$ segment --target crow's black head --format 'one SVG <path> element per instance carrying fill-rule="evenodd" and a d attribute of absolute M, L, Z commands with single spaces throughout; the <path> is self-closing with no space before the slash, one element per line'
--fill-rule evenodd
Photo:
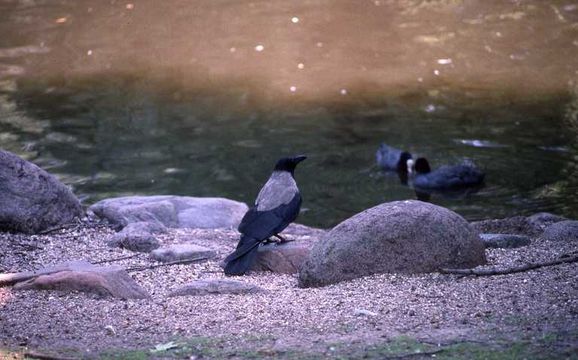
<path fill-rule="evenodd" d="M 408 152 L 405 151 L 401 153 L 400 158 L 397 165 L 397 171 L 406 173 L 408 170 L 407 165 L 407 161 L 411 159 L 412 159 L 412 155 Z"/>
<path fill-rule="evenodd" d="M 308 157 L 301 155 L 293 157 L 282 158 L 277 162 L 275 167 L 274 170 L 277 171 L 285 171 L 290 172 L 292 175 L 294 171 L 297 164 L 306 159 Z"/>

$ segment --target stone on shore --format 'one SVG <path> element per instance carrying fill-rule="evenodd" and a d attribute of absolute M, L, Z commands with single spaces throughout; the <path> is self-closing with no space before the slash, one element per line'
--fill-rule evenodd
<path fill-rule="evenodd" d="M 472 227 L 480 233 L 488 233 L 511 234 L 528 236 L 534 238 L 540 235 L 544 230 L 544 229 L 552 224 L 568 219 L 557 215 L 542 212 L 527 217 L 523 216 L 516 216 L 507 218 L 476 221 L 471 223 Z"/>
<path fill-rule="evenodd" d="M 574 220 L 567 220 L 565 221 L 558 222 L 547 227 L 540 238 L 541 241 L 563 242 L 567 243 L 574 242 L 578 242 L 578 221 Z"/>
<path fill-rule="evenodd" d="M 51 268 L 38 271 L 36 276 L 31 276 L 26 280 L 18 282 L 14 285 L 14 289 L 19 290 L 56 290 L 68 292 L 76 291 L 92 293 L 105 297 L 111 297 L 127 299 L 141 299 L 150 297 L 148 293 L 130 277 L 126 271 L 121 267 L 116 266 L 102 267 L 98 267 L 86 262 L 80 261 L 57 265 Z"/>
<path fill-rule="evenodd" d="M 283 244 L 269 244 L 259 247 L 257 258 L 251 268 L 252 271 L 268 271 L 276 273 L 291 274 L 298 273 L 302 265 L 309 256 L 313 243 L 312 241 L 293 241 Z"/>
<path fill-rule="evenodd" d="M 108 246 L 123 248 L 131 251 L 140 252 L 150 252 L 161 245 L 154 235 L 166 233 L 167 229 L 164 225 L 154 222 L 135 222 L 129 224 L 120 231 L 113 235 L 111 237 L 107 242 Z"/>
<path fill-rule="evenodd" d="M 165 195 L 163 196 L 135 196 L 114 198 L 102 200 L 91 206 L 89 210 L 99 217 L 106 219 L 115 226 L 120 229 L 131 223 L 138 222 L 151 222 L 160 223 L 169 228 L 236 228 L 248 209 L 247 204 L 223 198 L 207 198 Z"/>
<path fill-rule="evenodd" d="M 489 234 L 485 233 L 479 235 L 486 248 L 515 248 L 530 245 L 531 241 L 529 237 L 523 235 L 505 234 Z"/>
<path fill-rule="evenodd" d="M 255 285 L 249 284 L 244 282 L 232 280 L 214 279 L 208 279 L 206 280 L 197 280 L 187 284 L 172 291 L 169 295 L 170 297 L 179 296 L 195 296 L 217 294 L 252 294 L 265 291 L 265 290 Z"/>
<path fill-rule="evenodd" d="M 82 209 L 79 201 L 68 187 L 61 183 L 57 178 L 35 165 L 22 159 L 14 154 L 0 149 L 0 231 L 9 231 L 33 234 L 58 226 L 69 223 L 82 215 Z"/>
<path fill-rule="evenodd" d="M 164 247 L 162 247 L 152 251 L 150 256 L 153 260 L 162 262 L 185 261 L 192 261 L 204 259 L 213 259 L 216 255 L 216 251 L 205 247 L 191 244 L 177 244 Z"/>
<path fill-rule="evenodd" d="M 340 223 L 317 242 L 299 274 L 299 286 L 304 287 L 322 286 L 378 273 L 414 273 L 433 272 L 441 268 L 470 268 L 486 263 L 484 246 L 478 235 L 461 216 L 447 209 L 431 204 L 418 201 L 398 201 L 380 205 L 364 211 Z"/>

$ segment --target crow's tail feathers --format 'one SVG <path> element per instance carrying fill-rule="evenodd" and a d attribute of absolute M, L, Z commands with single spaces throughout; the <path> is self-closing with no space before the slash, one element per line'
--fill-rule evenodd
<path fill-rule="evenodd" d="M 241 239 L 236 250 L 225 259 L 226 264 L 224 270 L 225 274 L 229 276 L 234 275 L 242 275 L 249 270 L 255 259 L 258 252 L 258 246 L 262 241 L 242 235 Z"/>

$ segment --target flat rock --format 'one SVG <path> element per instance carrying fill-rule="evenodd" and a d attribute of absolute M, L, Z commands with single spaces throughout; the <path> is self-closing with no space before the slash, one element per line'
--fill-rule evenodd
<path fill-rule="evenodd" d="M 547 227 L 540 238 L 542 240 L 557 242 L 578 242 L 578 221 L 574 220 L 567 220 L 565 221 L 557 222 Z"/>
<path fill-rule="evenodd" d="M 441 268 L 469 268 L 486 263 L 484 246 L 478 235 L 463 218 L 454 212 L 439 206 L 418 201 L 397 201 L 380 205 L 364 211 L 344 221 L 331 230 L 314 245 L 308 258 L 303 265 L 299 274 L 299 286 L 304 287 L 322 286 L 378 273 L 414 273 L 433 272 Z"/>
<path fill-rule="evenodd" d="M 179 296 L 185 296 L 189 295 L 194 296 L 217 294 L 251 294 L 265 291 L 265 290 L 257 286 L 240 281 L 216 279 L 209 279 L 205 280 L 196 280 L 172 291 L 169 295 L 170 297 Z"/>
<path fill-rule="evenodd" d="M 282 234 L 289 234 L 294 236 L 298 236 L 302 238 L 307 237 L 318 239 L 327 232 L 327 230 L 311 227 L 304 225 L 296 223 L 291 223 L 283 232 Z"/>
<path fill-rule="evenodd" d="M 540 234 L 541 230 L 535 226 L 524 216 L 517 216 L 501 219 L 495 219 L 472 222 L 471 226 L 480 233 L 489 233 L 512 234 L 534 237 Z"/>
<path fill-rule="evenodd" d="M 37 274 L 31 273 L 24 273 L 21 279 L 25 279 L 30 274 L 26 280 L 16 282 L 14 289 L 19 290 L 43 290 L 76 291 L 92 293 L 105 297 L 111 297 L 127 299 L 141 299 L 150 297 L 148 293 L 130 277 L 124 269 L 118 266 L 98 267 L 86 262 L 72 262 L 70 263 L 60 264 L 50 268 L 39 270 Z"/>
<path fill-rule="evenodd" d="M 528 237 L 523 235 L 505 234 L 491 234 L 485 233 L 479 235 L 486 248 L 515 248 L 529 245 L 531 243 L 531 239 Z"/>
<path fill-rule="evenodd" d="M 167 232 L 167 228 L 162 224 L 155 222 L 135 222 L 129 224 L 120 231 L 113 235 L 111 237 L 107 242 L 108 246 L 123 248 L 131 251 L 140 252 L 150 252 L 160 246 L 160 244 L 155 235 L 165 233 Z"/>
<path fill-rule="evenodd" d="M 7 151 L 0 150 L 0 231 L 10 231 L 34 234 L 53 227 L 69 223 L 75 218 L 82 215 L 81 205 L 70 189 L 53 176 L 37 166 Z"/>
<path fill-rule="evenodd" d="M 542 231 L 547 227 L 555 223 L 563 221 L 568 220 L 567 218 L 553 214 L 545 212 L 541 212 L 527 217 L 527 221 L 535 228 Z"/>
<path fill-rule="evenodd" d="M 91 206 L 89 210 L 99 217 L 106 219 L 111 223 L 119 228 L 123 228 L 130 223 L 137 222 L 153 222 L 160 223 L 169 228 L 236 228 L 248 209 L 247 204 L 223 198 L 211 198 L 176 196 L 167 195 L 165 196 L 135 196 L 114 198 L 102 200 Z"/>
<path fill-rule="evenodd" d="M 151 259 L 162 262 L 184 261 L 189 260 L 193 261 L 203 259 L 210 259 L 216 257 L 216 251 L 208 248 L 191 244 L 177 244 L 159 248 L 151 252 Z"/>
<path fill-rule="evenodd" d="M 284 244 L 269 244 L 259 247 L 258 254 L 254 264 L 251 268 L 252 271 L 269 271 L 277 273 L 290 274 L 298 273 L 302 265 L 309 255 L 313 244 L 311 241 L 292 241 Z"/>

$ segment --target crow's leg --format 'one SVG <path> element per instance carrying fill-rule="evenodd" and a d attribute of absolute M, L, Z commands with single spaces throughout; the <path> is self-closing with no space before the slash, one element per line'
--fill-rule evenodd
<path fill-rule="evenodd" d="M 273 235 L 279 239 L 278 243 L 280 244 L 293 241 L 295 240 L 288 240 L 284 238 L 280 235 L 278 234 Z"/>
<path fill-rule="evenodd" d="M 275 244 L 279 243 L 279 240 L 277 240 L 272 238 L 268 238 L 263 241 L 263 244 L 268 244 L 275 243 Z"/>

